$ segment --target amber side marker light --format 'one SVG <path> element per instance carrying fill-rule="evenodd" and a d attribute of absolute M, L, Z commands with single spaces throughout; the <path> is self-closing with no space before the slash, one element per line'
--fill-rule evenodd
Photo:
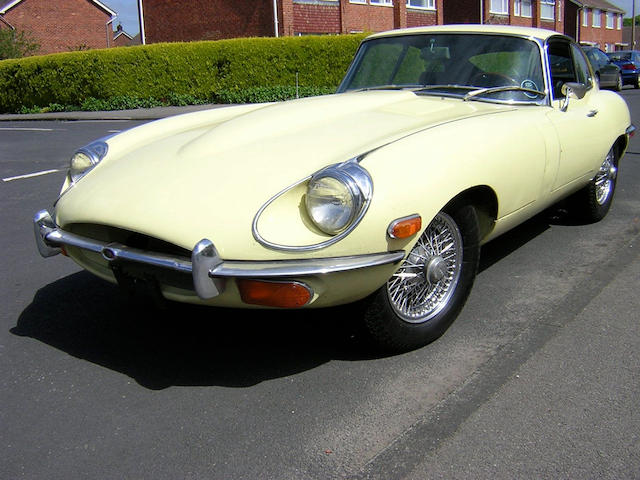
<path fill-rule="evenodd" d="M 422 224 L 420 215 L 416 214 L 394 220 L 389 226 L 387 232 L 390 238 L 401 239 L 411 237 L 420 231 Z"/>
<path fill-rule="evenodd" d="M 242 301 L 248 304 L 284 308 L 292 308 L 301 307 L 307 304 L 312 298 L 313 294 L 311 288 L 302 283 L 291 281 L 287 282 L 275 281 L 249 280 L 236 280 Z"/>

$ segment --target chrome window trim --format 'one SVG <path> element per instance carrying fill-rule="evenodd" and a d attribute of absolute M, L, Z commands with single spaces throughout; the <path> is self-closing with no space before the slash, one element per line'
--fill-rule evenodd
<path fill-rule="evenodd" d="M 484 35 L 516 37 L 531 41 L 537 45 L 539 50 L 542 67 L 542 73 L 545 84 L 544 93 L 546 94 L 544 99 L 540 100 L 525 101 L 516 103 L 518 105 L 525 105 L 548 106 L 552 105 L 551 97 L 552 93 L 551 86 L 546 46 L 548 41 L 552 38 L 564 38 L 571 41 L 571 39 L 561 34 L 554 35 L 546 40 L 533 36 L 528 36 L 515 33 L 503 32 L 460 31 L 450 30 L 452 31 L 432 32 L 398 33 L 397 35 L 391 34 L 387 36 L 408 36 L 446 34 L 450 35 L 454 34 L 467 35 Z M 354 91 L 352 90 L 347 90 L 346 86 L 355 72 L 355 66 L 360 56 L 364 50 L 363 46 L 368 42 L 384 37 L 375 35 L 370 38 L 367 38 L 362 41 L 357 50 L 351 63 L 348 68 L 346 73 L 336 91 L 336 93 L 346 93 Z M 510 101 L 500 101 L 492 100 L 487 103 L 493 103 L 508 104 Z"/>

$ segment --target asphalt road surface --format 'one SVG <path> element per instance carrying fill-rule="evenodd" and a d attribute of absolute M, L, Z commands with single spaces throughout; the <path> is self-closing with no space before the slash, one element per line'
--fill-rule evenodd
<path fill-rule="evenodd" d="M 377 356 L 365 351 L 349 321 L 354 312 L 348 307 L 306 312 L 241 311 L 176 305 L 160 310 L 127 301 L 116 288 L 93 277 L 62 256 L 41 259 L 34 245 L 31 220 L 37 210 L 51 206 L 64 177 L 68 159 L 75 148 L 104 135 L 132 127 L 140 121 L 0 121 L 0 227 L 2 271 L 0 345 L 0 479 L 189 479 L 494 478 L 640 478 L 640 330 L 638 326 L 640 259 L 640 136 L 635 137 L 623 162 L 613 208 L 604 221 L 593 225 L 574 224 L 559 210 L 541 215 L 483 248 L 481 271 L 464 311 L 443 338 L 420 350 L 396 356 Z M 640 91 L 625 89 L 622 94 L 632 108 L 634 123 L 640 126 Z"/>

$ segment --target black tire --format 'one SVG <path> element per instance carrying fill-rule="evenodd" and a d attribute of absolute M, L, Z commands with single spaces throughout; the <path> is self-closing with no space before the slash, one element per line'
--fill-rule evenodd
<path fill-rule="evenodd" d="M 616 84 L 615 85 L 614 90 L 618 92 L 622 90 L 623 84 L 623 82 L 621 73 L 618 73 L 616 80 Z"/>
<path fill-rule="evenodd" d="M 640 88 L 640 75 L 637 75 L 633 83 L 634 88 L 636 89 Z"/>
<path fill-rule="evenodd" d="M 618 160 L 615 148 L 612 147 L 605 158 L 596 175 L 589 184 L 575 194 L 572 200 L 574 212 L 582 220 L 589 223 L 593 223 L 602 220 L 607 214 L 612 204 L 617 181 L 618 165 Z"/>
<path fill-rule="evenodd" d="M 437 215 L 423 233 L 401 266 L 385 285 L 364 301 L 364 315 L 363 322 L 366 335 L 375 347 L 384 351 L 401 352 L 421 347 L 441 337 L 461 311 L 471 290 L 477 271 L 480 252 L 478 219 L 475 208 L 469 206 L 446 208 Z"/>

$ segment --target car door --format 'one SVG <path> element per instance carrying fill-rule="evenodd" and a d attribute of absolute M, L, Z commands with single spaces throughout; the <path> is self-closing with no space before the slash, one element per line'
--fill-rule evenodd
<path fill-rule="evenodd" d="M 578 46 L 563 39 L 558 40 L 550 40 L 548 50 L 554 99 L 548 117 L 554 126 L 557 134 L 561 150 L 554 181 L 552 181 L 552 191 L 574 188 L 576 182 L 583 181 L 601 163 L 603 156 L 601 150 L 606 141 L 604 137 L 605 128 L 604 121 L 598 110 L 598 96 L 601 92 L 593 86 L 593 75 L 583 52 Z M 568 104 L 562 90 L 562 84 L 573 82 L 586 85 L 587 89 L 583 97 L 579 98 L 574 94 L 570 94 Z"/>

